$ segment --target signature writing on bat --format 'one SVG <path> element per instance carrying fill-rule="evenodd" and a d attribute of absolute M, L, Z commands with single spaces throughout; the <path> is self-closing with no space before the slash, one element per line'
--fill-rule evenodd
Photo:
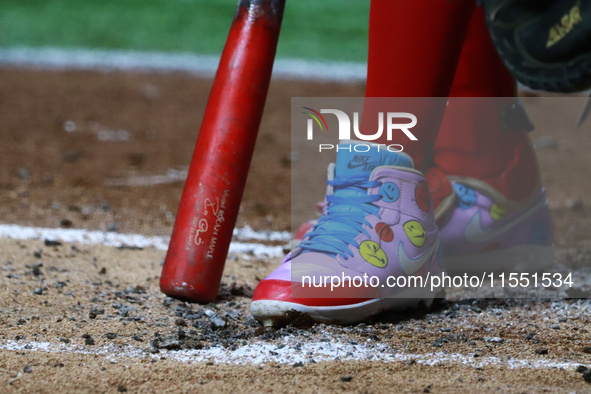
<path fill-rule="evenodd" d="M 211 228 L 212 230 L 207 251 L 207 257 L 212 258 L 215 251 L 219 232 L 223 223 L 226 220 L 224 216 L 229 190 L 225 189 L 220 200 L 217 196 L 214 201 L 208 198 L 203 201 L 203 216 L 196 224 L 195 234 L 193 239 L 196 246 L 203 244 L 207 240 L 204 240 L 205 236 Z"/>

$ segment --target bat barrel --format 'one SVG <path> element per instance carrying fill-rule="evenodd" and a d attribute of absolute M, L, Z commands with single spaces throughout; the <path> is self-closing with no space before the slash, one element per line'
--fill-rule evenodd
<path fill-rule="evenodd" d="M 207 303 L 216 299 L 250 164 L 268 90 L 282 18 L 285 0 L 241 0 L 238 6 L 214 81 L 198 137 L 178 211 L 160 281 L 161 290 L 170 297 L 196 302 Z"/>

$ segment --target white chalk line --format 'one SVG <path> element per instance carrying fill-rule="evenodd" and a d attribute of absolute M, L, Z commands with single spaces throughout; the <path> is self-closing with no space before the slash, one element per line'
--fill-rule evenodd
<path fill-rule="evenodd" d="M 217 70 L 219 62 L 219 56 L 212 56 L 182 53 L 147 52 L 127 50 L 67 49 L 51 47 L 10 47 L 0 49 L 0 65 L 63 70 L 133 71 L 182 72 L 205 77 L 213 77 Z M 280 58 L 275 61 L 273 71 L 273 78 L 281 79 L 314 80 L 342 82 L 362 82 L 366 80 L 366 63 L 316 61 Z"/>
<path fill-rule="evenodd" d="M 334 338 L 325 338 L 326 342 L 301 342 L 299 338 L 287 336 L 275 343 L 258 342 L 244 345 L 232 350 L 221 347 L 197 350 L 160 350 L 158 354 L 153 354 L 144 349 L 128 345 L 110 345 L 98 347 L 86 347 L 68 344 L 19 340 L 10 340 L 0 341 L 0 350 L 57 353 L 68 353 L 101 356 L 113 363 L 133 361 L 138 364 L 142 358 L 155 359 L 163 358 L 183 363 L 206 363 L 241 365 L 259 365 L 269 363 L 289 364 L 354 360 L 355 361 L 382 362 L 415 362 L 422 365 L 435 366 L 446 364 L 459 364 L 470 367 L 479 368 L 490 366 L 512 369 L 522 368 L 537 369 L 556 369 L 573 370 L 581 363 L 536 359 L 523 359 L 491 357 L 476 357 L 456 353 L 432 352 L 423 354 L 400 352 L 382 343 L 373 343 L 369 340 L 365 343 L 353 345 Z"/>
<path fill-rule="evenodd" d="M 81 229 L 44 228 L 23 226 L 12 224 L 1 224 L 0 229 L 0 238 L 8 238 L 22 240 L 29 240 L 36 239 L 78 243 L 88 245 L 102 245 L 116 247 L 131 247 L 144 248 L 153 247 L 160 250 L 167 250 L 170 238 L 166 236 L 148 236 L 140 234 L 124 234 L 112 232 L 94 231 Z M 252 255 L 256 257 L 280 257 L 284 255 L 283 246 L 272 246 L 254 242 L 241 242 L 246 240 L 257 241 L 270 241 L 289 242 L 291 236 L 288 232 L 266 231 L 256 231 L 248 226 L 234 230 L 234 240 L 230 245 L 229 253 Z"/>
<path fill-rule="evenodd" d="M 108 179 L 103 183 L 107 186 L 127 186 L 131 187 L 136 186 L 145 187 L 178 182 L 184 182 L 188 175 L 188 170 L 181 170 L 169 169 L 165 175 L 150 175 L 127 177 L 123 177 Z"/>
<path fill-rule="evenodd" d="M 178 53 L 156 52 L 125 50 L 105 50 L 81 48 L 71 49 L 66 49 L 54 47 L 0 47 L 0 66 L 27 67 L 38 69 L 69 70 L 118 71 L 149 72 L 181 72 L 202 77 L 212 78 L 217 71 L 220 57 L 187 53 Z M 318 61 L 288 58 L 277 58 L 274 63 L 272 78 L 276 79 L 297 80 L 312 80 L 328 82 L 342 82 L 346 83 L 365 82 L 367 73 L 367 63 L 358 62 Z M 519 90 L 526 92 L 540 92 L 519 84 Z M 588 95 L 590 91 L 573 94 L 576 95 Z"/>

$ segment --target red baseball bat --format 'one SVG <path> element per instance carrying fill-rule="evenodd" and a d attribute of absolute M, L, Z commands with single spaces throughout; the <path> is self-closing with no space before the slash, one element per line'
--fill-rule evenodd
<path fill-rule="evenodd" d="M 160 281 L 160 288 L 167 296 L 189 301 L 205 303 L 213 301 L 217 295 L 250 164 L 268 90 L 282 18 L 285 0 L 240 0 L 220 61 L 199 133 L 179 207 Z"/>

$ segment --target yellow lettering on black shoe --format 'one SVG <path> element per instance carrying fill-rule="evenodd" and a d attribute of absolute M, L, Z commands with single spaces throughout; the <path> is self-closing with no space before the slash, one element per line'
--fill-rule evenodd
<path fill-rule="evenodd" d="M 571 32 L 575 25 L 581 22 L 582 18 L 580 12 L 580 2 L 577 2 L 569 11 L 569 12 L 561 17 L 560 22 L 554 25 L 550 28 L 547 42 L 546 47 L 549 48 L 557 43 L 564 38 L 567 34 Z"/>

